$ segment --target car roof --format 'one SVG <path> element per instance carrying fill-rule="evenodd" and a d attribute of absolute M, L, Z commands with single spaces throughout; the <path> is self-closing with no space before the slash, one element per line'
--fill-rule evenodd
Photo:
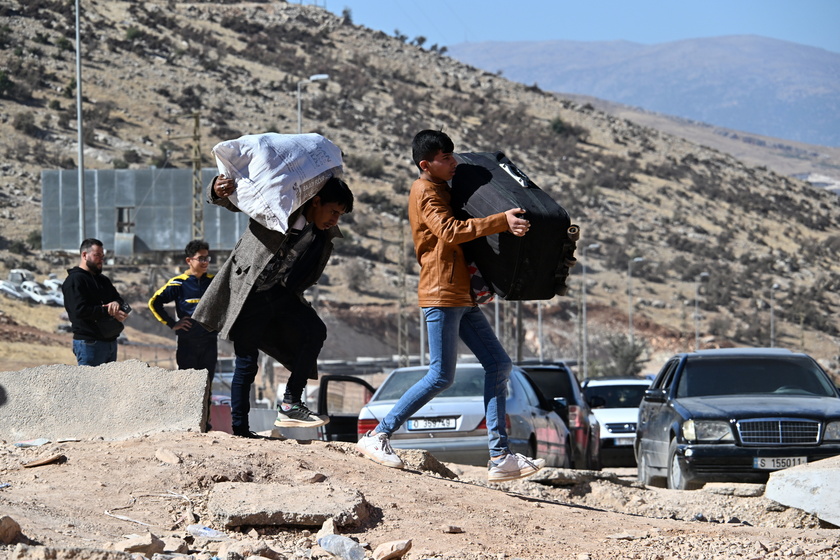
<path fill-rule="evenodd" d="M 427 371 L 430 367 L 428 364 L 423 366 L 418 366 L 402 367 L 393 369 L 390 373 L 400 372 L 417 371 Z M 461 362 L 456 364 L 456 369 L 484 369 L 480 362 Z M 515 368 L 518 366 L 514 366 Z"/>
<path fill-rule="evenodd" d="M 526 371 L 533 370 L 558 370 L 571 371 L 571 369 L 565 362 L 517 362 L 515 365 Z"/>
<path fill-rule="evenodd" d="M 701 350 L 677 354 L 677 356 L 694 357 L 724 357 L 743 356 L 747 357 L 766 356 L 783 356 L 787 357 L 796 356 L 807 356 L 807 354 L 794 352 L 789 349 L 783 348 L 748 348 L 725 348 Z"/>
<path fill-rule="evenodd" d="M 520 360 L 516 362 L 516 365 L 523 366 L 543 365 L 554 366 L 558 365 L 563 366 L 575 365 L 576 362 L 573 360 L 559 359 L 555 360 L 541 360 L 538 358 L 526 358 Z"/>
<path fill-rule="evenodd" d="M 619 385 L 651 385 L 651 380 L 635 377 L 624 377 L 622 378 L 590 378 L 582 383 L 587 387 Z"/>

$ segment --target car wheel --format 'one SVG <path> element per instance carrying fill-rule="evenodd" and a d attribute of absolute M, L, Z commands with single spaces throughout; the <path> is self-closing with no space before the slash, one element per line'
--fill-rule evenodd
<path fill-rule="evenodd" d="M 668 455 L 669 459 L 668 466 L 667 486 L 669 489 L 688 490 L 693 490 L 698 488 L 703 485 L 687 479 L 686 474 L 679 460 L 677 452 L 677 444 L 675 439 L 672 439 L 669 446 L 669 451 Z"/>
<path fill-rule="evenodd" d="M 646 486 L 655 487 L 664 487 L 665 483 L 662 477 L 654 475 L 647 463 L 648 462 L 641 450 L 637 450 L 637 479 Z"/>
<path fill-rule="evenodd" d="M 565 442 L 565 456 L 561 468 L 568 469 L 572 469 L 572 449 L 571 444 L 568 437 Z"/>
<path fill-rule="evenodd" d="M 589 452 L 589 463 L 588 468 L 594 471 L 598 471 L 602 470 L 602 466 L 600 454 L 595 452 L 595 445 L 591 445 Z"/>
<path fill-rule="evenodd" d="M 637 459 L 637 477 L 638 481 L 647 486 L 651 486 L 653 483 L 653 478 L 650 474 L 647 465 L 647 461 L 642 453 Z"/>

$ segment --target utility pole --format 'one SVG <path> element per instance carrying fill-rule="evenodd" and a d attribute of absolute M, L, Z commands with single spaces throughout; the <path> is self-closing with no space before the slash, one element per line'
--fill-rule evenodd
<path fill-rule="evenodd" d="M 194 120 L 193 143 L 193 156 L 192 160 L 193 168 L 193 232 L 192 239 L 204 239 L 203 194 L 203 188 L 201 174 L 201 156 L 200 143 L 201 139 L 200 128 L 200 112 L 193 113 Z"/>
<path fill-rule="evenodd" d="M 76 0 L 75 5 L 75 28 L 76 50 L 76 102 L 77 124 L 78 160 L 77 170 L 78 176 L 79 216 L 79 245 L 86 238 L 85 221 L 85 196 L 84 173 L 84 144 L 83 121 L 83 111 L 81 48 L 80 27 L 80 1 Z"/>
<path fill-rule="evenodd" d="M 194 121 L 193 132 L 191 136 L 176 136 L 171 138 L 172 140 L 192 138 L 192 154 L 189 160 L 192 165 L 192 198 L 193 202 L 192 207 L 192 235 L 191 239 L 204 239 L 204 215 L 203 211 L 204 201 L 204 192 L 201 174 L 201 151 L 200 112 L 196 112 L 191 115 Z"/>
<path fill-rule="evenodd" d="M 408 322 L 405 315 L 407 283 L 405 271 L 406 265 L 406 247 L 405 224 L 404 220 L 400 220 L 399 224 L 400 234 L 400 239 L 399 248 L 400 252 L 398 281 L 400 294 L 398 300 L 398 338 L 397 343 L 398 365 L 401 367 L 408 367 L 409 363 Z"/>

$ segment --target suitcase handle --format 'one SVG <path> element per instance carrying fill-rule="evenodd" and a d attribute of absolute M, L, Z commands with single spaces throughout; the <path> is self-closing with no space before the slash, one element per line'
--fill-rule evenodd
<path fill-rule="evenodd" d="M 507 173 L 523 188 L 530 188 L 532 184 L 531 180 L 507 158 L 503 152 L 497 152 L 495 155 L 499 167 Z"/>

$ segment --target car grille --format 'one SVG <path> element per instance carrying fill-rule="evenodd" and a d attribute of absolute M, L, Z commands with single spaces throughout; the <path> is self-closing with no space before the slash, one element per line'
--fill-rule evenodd
<path fill-rule="evenodd" d="M 818 444 L 820 440 L 821 424 L 816 421 L 796 419 L 757 419 L 740 421 L 736 423 L 740 438 L 744 445 L 789 445 Z"/>
<path fill-rule="evenodd" d="M 636 429 L 636 423 L 607 423 L 606 426 L 607 431 L 612 434 L 630 434 L 635 433 Z"/>

